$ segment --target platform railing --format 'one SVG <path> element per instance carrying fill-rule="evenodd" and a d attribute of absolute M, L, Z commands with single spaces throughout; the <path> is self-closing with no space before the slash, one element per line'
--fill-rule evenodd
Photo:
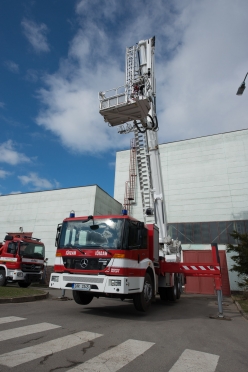
<path fill-rule="evenodd" d="M 125 85 L 105 91 L 99 92 L 100 107 L 100 111 L 101 110 L 109 108 L 120 105 L 121 104 L 127 103 L 128 99 L 127 91 Z"/>

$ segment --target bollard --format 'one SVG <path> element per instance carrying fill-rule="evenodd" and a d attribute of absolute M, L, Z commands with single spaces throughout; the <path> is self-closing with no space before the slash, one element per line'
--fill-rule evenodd
<path fill-rule="evenodd" d="M 225 317 L 224 316 L 223 314 L 222 299 L 222 290 L 217 290 L 217 294 L 218 304 L 219 314 L 217 315 L 221 318 Z"/>

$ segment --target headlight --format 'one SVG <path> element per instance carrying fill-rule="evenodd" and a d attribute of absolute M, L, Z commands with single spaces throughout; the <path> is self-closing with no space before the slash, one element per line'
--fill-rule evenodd
<path fill-rule="evenodd" d="M 23 277 L 23 273 L 21 272 L 17 272 L 17 276 L 19 277 Z"/>
<path fill-rule="evenodd" d="M 51 279 L 51 281 L 55 282 L 59 282 L 59 276 L 52 276 Z"/>
<path fill-rule="evenodd" d="M 121 280 L 111 280 L 111 286 L 121 286 Z"/>

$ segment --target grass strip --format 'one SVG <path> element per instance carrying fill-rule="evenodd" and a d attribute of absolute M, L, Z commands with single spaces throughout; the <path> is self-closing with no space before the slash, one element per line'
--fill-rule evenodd
<path fill-rule="evenodd" d="M 43 294 L 46 293 L 42 290 L 37 289 L 33 288 L 25 288 L 15 287 L 11 287 L 5 286 L 7 287 L 0 287 L 0 298 L 15 298 L 20 297 L 31 296 L 36 295 Z"/>

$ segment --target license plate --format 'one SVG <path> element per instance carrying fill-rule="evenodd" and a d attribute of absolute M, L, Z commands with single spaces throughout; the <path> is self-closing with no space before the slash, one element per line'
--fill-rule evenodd
<path fill-rule="evenodd" d="M 72 289 L 87 291 L 89 291 L 91 287 L 91 286 L 87 284 L 83 284 L 75 283 L 73 284 L 72 285 Z"/>

